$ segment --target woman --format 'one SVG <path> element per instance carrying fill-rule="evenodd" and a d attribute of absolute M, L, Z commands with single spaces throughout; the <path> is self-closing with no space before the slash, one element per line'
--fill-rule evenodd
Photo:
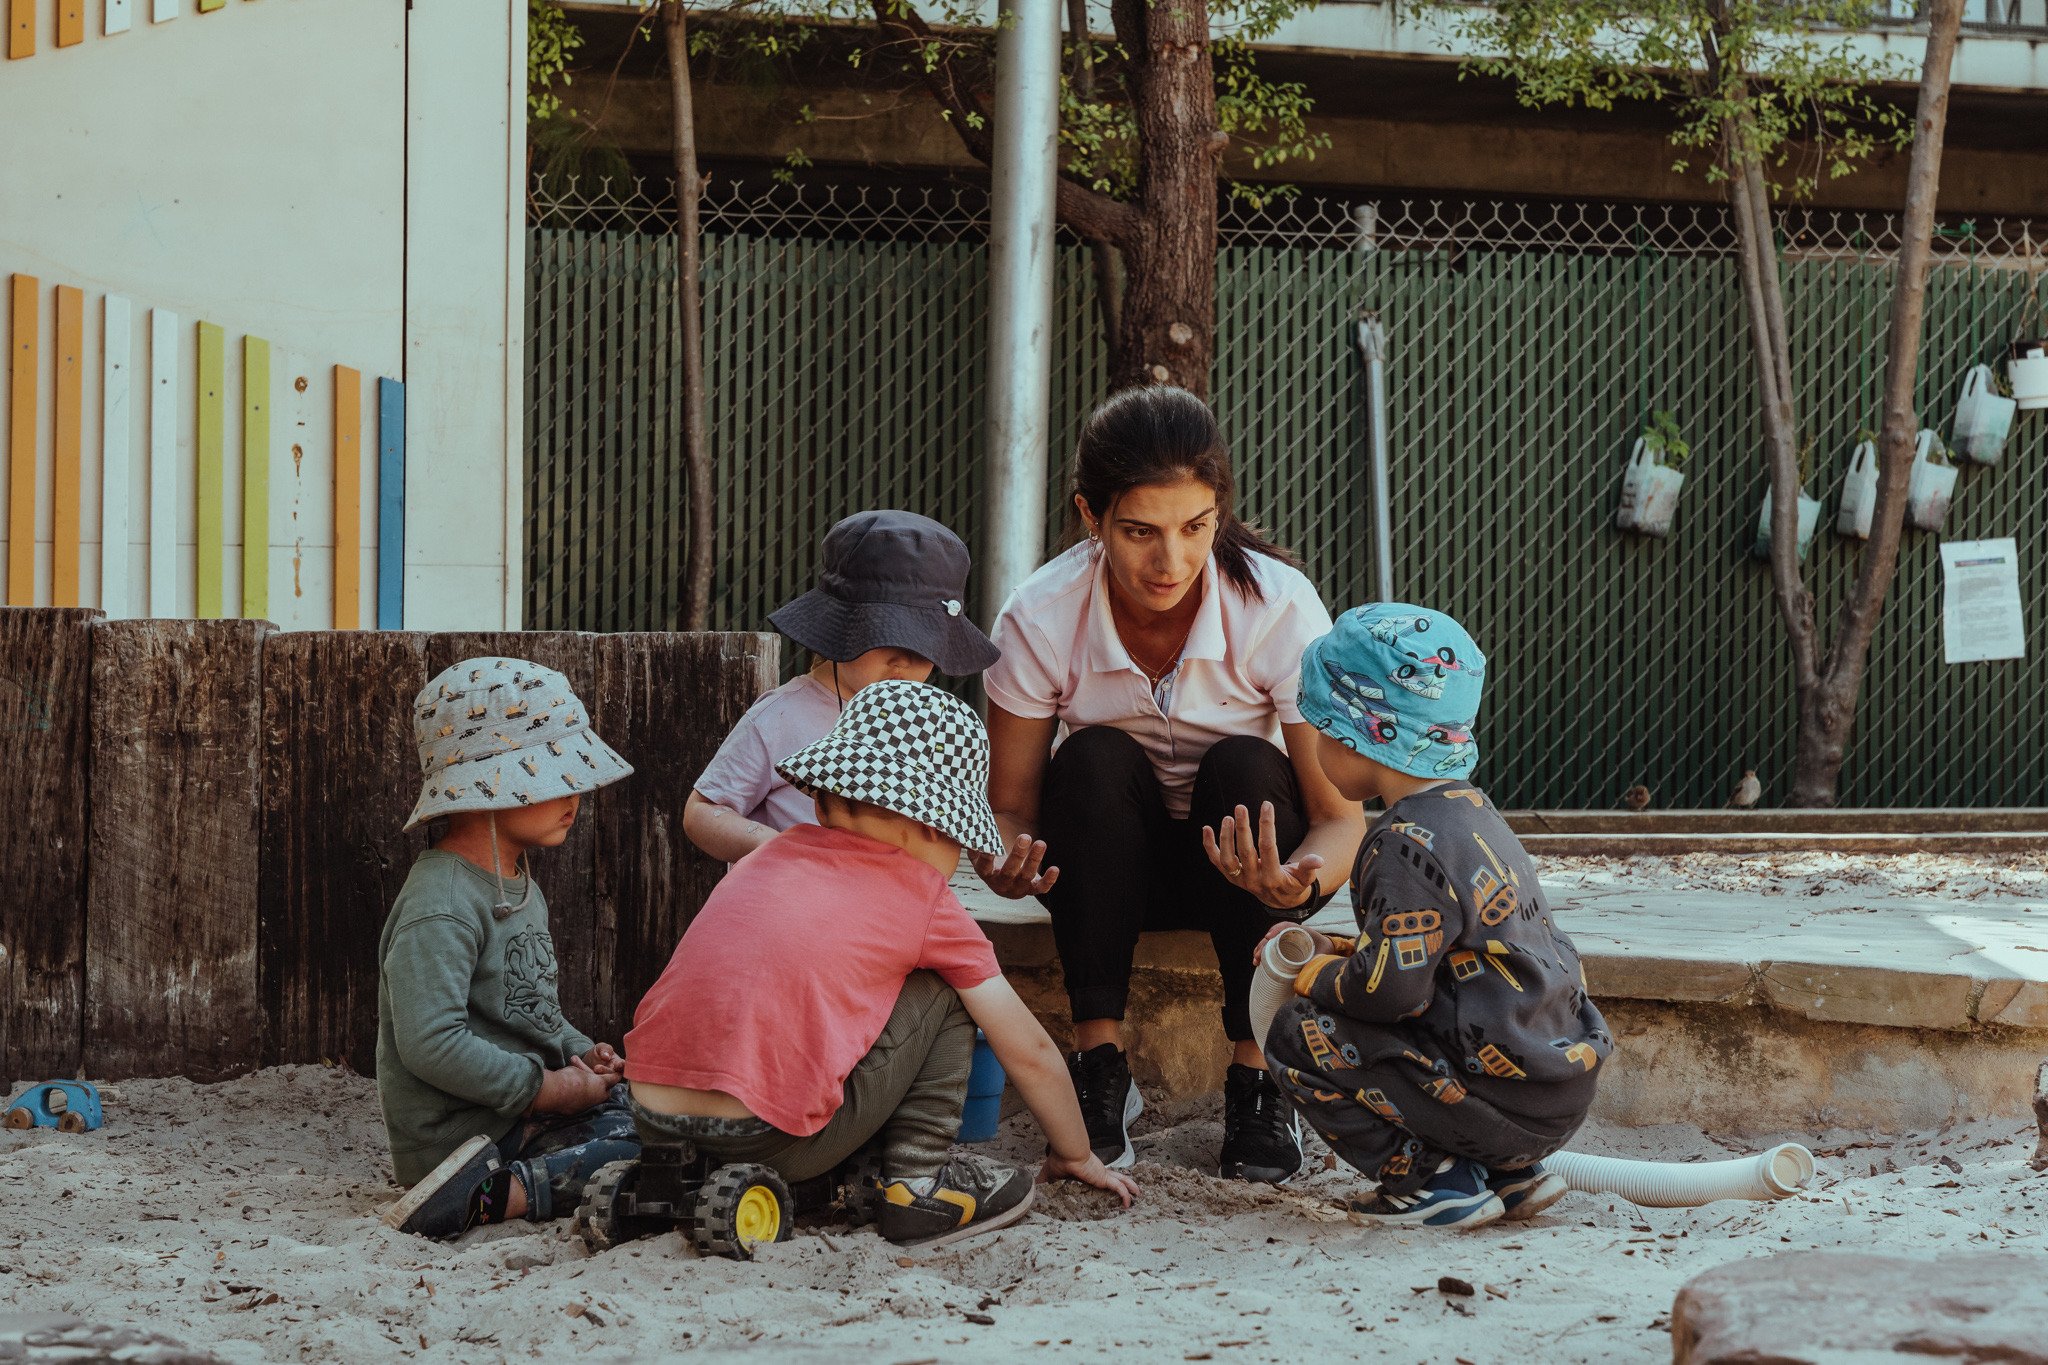
<path fill-rule="evenodd" d="M 1037 895 L 1049 910 L 1069 993 L 1077 1050 L 1068 1060 L 1095 1151 L 1114 1167 L 1133 1160 L 1127 1127 L 1142 1107 L 1120 1039 L 1136 940 L 1141 931 L 1195 927 L 1210 933 L 1224 982 L 1223 1027 L 1235 1053 L 1226 1075 L 1222 1176 L 1276 1182 L 1296 1174 L 1301 1158 L 1299 1128 L 1266 1073 L 1246 1015 L 1254 948 L 1276 917 L 1307 917 L 1337 888 L 1320 870 L 1347 868 L 1364 831 L 1362 813 L 1331 786 L 1315 760 L 1315 732 L 1296 708 L 1299 663 L 1306 645 L 1331 625 L 1309 580 L 1233 511 L 1233 477 L 1218 427 L 1207 406 L 1186 391 L 1162 387 L 1120 393 L 1093 413 L 1076 447 L 1073 500 L 1088 538 L 1040 568 L 1013 593 L 992 633 L 1003 657 L 986 675 L 992 760 L 990 795 L 1009 852 L 1001 862 L 978 856 L 977 870 L 999 895 Z"/>

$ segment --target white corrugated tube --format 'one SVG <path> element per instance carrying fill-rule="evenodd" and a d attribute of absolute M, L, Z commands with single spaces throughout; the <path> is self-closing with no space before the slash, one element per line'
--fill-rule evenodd
<path fill-rule="evenodd" d="M 1566 1151 L 1545 1158 L 1545 1165 L 1562 1176 L 1575 1191 L 1613 1194 L 1642 1207 L 1692 1207 L 1726 1199 L 1777 1200 L 1799 1193 L 1813 1180 L 1817 1169 L 1811 1152 L 1799 1144 L 1787 1142 L 1755 1156 L 1710 1162 L 1654 1162 L 1605 1157 Z M 1248 1004 L 1254 1035 L 1262 1044 L 1280 1007 L 1295 997 L 1294 980 L 1315 954 L 1314 939 L 1298 925 L 1282 931 L 1267 942 L 1251 986 Z"/>

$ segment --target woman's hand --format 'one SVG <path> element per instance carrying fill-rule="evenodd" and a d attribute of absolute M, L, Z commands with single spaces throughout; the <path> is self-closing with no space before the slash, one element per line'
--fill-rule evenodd
<path fill-rule="evenodd" d="M 1039 872 L 1047 848 L 1043 840 L 1033 840 L 1029 835 L 1021 834 L 1013 841 L 1007 856 L 1000 863 L 988 854 L 973 851 L 969 856 L 977 873 L 993 892 L 1005 898 L 1014 899 L 1043 894 L 1055 884 L 1060 871 L 1055 867 Z"/>
<path fill-rule="evenodd" d="M 1039 1176 L 1041 1183 L 1063 1178 L 1072 1178 L 1118 1195 L 1124 1208 L 1129 1208 L 1138 1191 L 1138 1186 L 1128 1175 L 1109 1169 L 1092 1151 L 1085 1161 L 1073 1162 L 1048 1154 Z"/>
<path fill-rule="evenodd" d="M 1298 929 L 1309 934 L 1314 944 L 1314 951 L 1317 956 L 1333 954 L 1336 946 L 1329 936 L 1301 925 L 1283 922 L 1274 924 L 1263 937 L 1255 948 L 1252 956 L 1255 968 L 1260 964 L 1267 944 L 1281 933 L 1291 929 Z"/>
<path fill-rule="evenodd" d="M 1302 905 L 1313 895 L 1315 875 L 1325 863 L 1321 855 L 1307 854 L 1293 862 L 1283 861 L 1277 847 L 1274 808 L 1270 801 L 1262 803 L 1256 829 L 1245 806 L 1239 805 L 1221 821 L 1220 829 L 1203 826 L 1203 847 L 1210 862 L 1229 883 L 1249 892 L 1270 908 L 1289 911 Z"/>

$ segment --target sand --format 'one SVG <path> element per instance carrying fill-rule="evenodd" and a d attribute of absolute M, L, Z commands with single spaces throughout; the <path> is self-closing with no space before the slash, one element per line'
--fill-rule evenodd
<path fill-rule="evenodd" d="M 588 1354 L 598 1359 L 719 1358 L 884 1362 L 1090 1359 L 1264 1361 L 1299 1358 L 1493 1362 L 1669 1359 L 1666 1314 L 1681 1283 L 1716 1263 L 1797 1248 L 1853 1247 L 1916 1254 L 2040 1245 L 2048 1230 L 2048 1180 L 2025 1167 L 2033 1135 L 2015 1123 L 1979 1123 L 1904 1137 L 1799 1134 L 1822 1155 L 1817 1190 L 1793 1201 L 1646 1212 L 1605 1197 L 1573 1196 L 1536 1221 L 1459 1234 L 1354 1226 L 1337 1202 L 1361 1184 L 1313 1148 L 1314 1173 L 1277 1192 L 1203 1176 L 1221 1130 L 1216 1099 L 1166 1106 L 1139 1121 L 1141 1205 L 1127 1216 L 1072 1185 L 1043 1191 L 1034 1216 L 1013 1228 L 910 1262 L 868 1230 L 808 1228 L 751 1264 L 696 1259 L 673 1234 L 590 1256 L 564 1223 L 490 1230 L 444 1246 L 388 1232 L 374 1216 L 392 1190 L 372 1084 L 345 1071 L 293 1066 L 206 1087 L 177 1079 L 124 1082 L 100 1133 L 0 1132 L 0 1314 L 60 1312 L 148 1328 L 231 1361 L 396 1359 L 483 1361 Z M 1722 1157 L 1729 1148 L 1692 1128 L 1629 1130 L 1590 1126 L 1574 1146 L 1621 1155 Z M 991 1150 L 1021 1157 L 1037 1148 L 1027 1118 L 1012 1117 Z M 1440 1292 L 1441 1276 L 1468 1282 L 1470 1297 Z"/>
<path fill-rule="evenodd" d="M 1976 856 L 1950 854 L 1888 854 L 1880 856 L 1810 851 L 1744 855 L 1712 853 L 1656 857 L 1566 858 L 1543 856 L 1539 861 L 1543 883 L 1565 890 L 1730 893 L 1826 896 L 1852 894 L 1871 899 L 1938 897 L 1946 900 L 2048 902 L 2048 854 L 2031 853 Z"/>

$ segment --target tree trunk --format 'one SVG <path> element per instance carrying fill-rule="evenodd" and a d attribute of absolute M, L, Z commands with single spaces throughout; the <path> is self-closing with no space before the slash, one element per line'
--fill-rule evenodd
<path fill-rule="evenodd" d="M 1857 577 L 1842 605 L 1811 709 L 1802 698 L 1794 801 L 1803 805 L 1834 805 L 1872 641 L 1896 573 L 1911 466 L 1919 423 L 1913 406 L 1952 68 L 1963 0 L 1927 0 L 1928 38 L 1919 90 L 1900 246 L 1888 332 L 1877 489 L 1871 536 L 1861 557 Z"/>
<path fill-rule="evenodd" d="M 1106 351 L 1113 356 L 1118 352 L 1122 295 L 1122 264 L 1117 246 L 1109 242 L 1098 240 L 1089 242 L 1089 249 L 1101 330 Z M 1069 31 L 1075 49 L 1074 64 L 1070 79 L 1076 98 L 1085 105 L 1095 100 L 1094 60 L 1087 14 L 1087 0 L 1067 0 Z"/>
<path fill-rule="evenodd" d="M 1133 103 L 1139 154 L 1136 193 L 1137 226 L 1125 249 L 1127 276 L 1117 347 L 1113 350 L 1109 377 L 1112 390 L 1169 382 L 1207 399 L 1213 355 L 1218 163 L 1224 141 L 1217 125 L 1207 1 L 1112 0 L 1112 15 L 1117 33 L 1131 59 L 1127 79 Z"/>
<path fill-rule="evenodd" d="M 673 154 L 677 201 L 677 303 L 680 327 L 684 414 L 684 461 L 688 503 L 687 547 L 681 598 L 680 628 L 695 631 L 707 628 L 713 561 L 713 473 L 706 428 L 702 333 L 700 203 L 702 184 L 698 168 L 692 91 L 688 60 L 687 10 L 682 0 L 664 0 L 662 12 L 672 90 Z"/>

